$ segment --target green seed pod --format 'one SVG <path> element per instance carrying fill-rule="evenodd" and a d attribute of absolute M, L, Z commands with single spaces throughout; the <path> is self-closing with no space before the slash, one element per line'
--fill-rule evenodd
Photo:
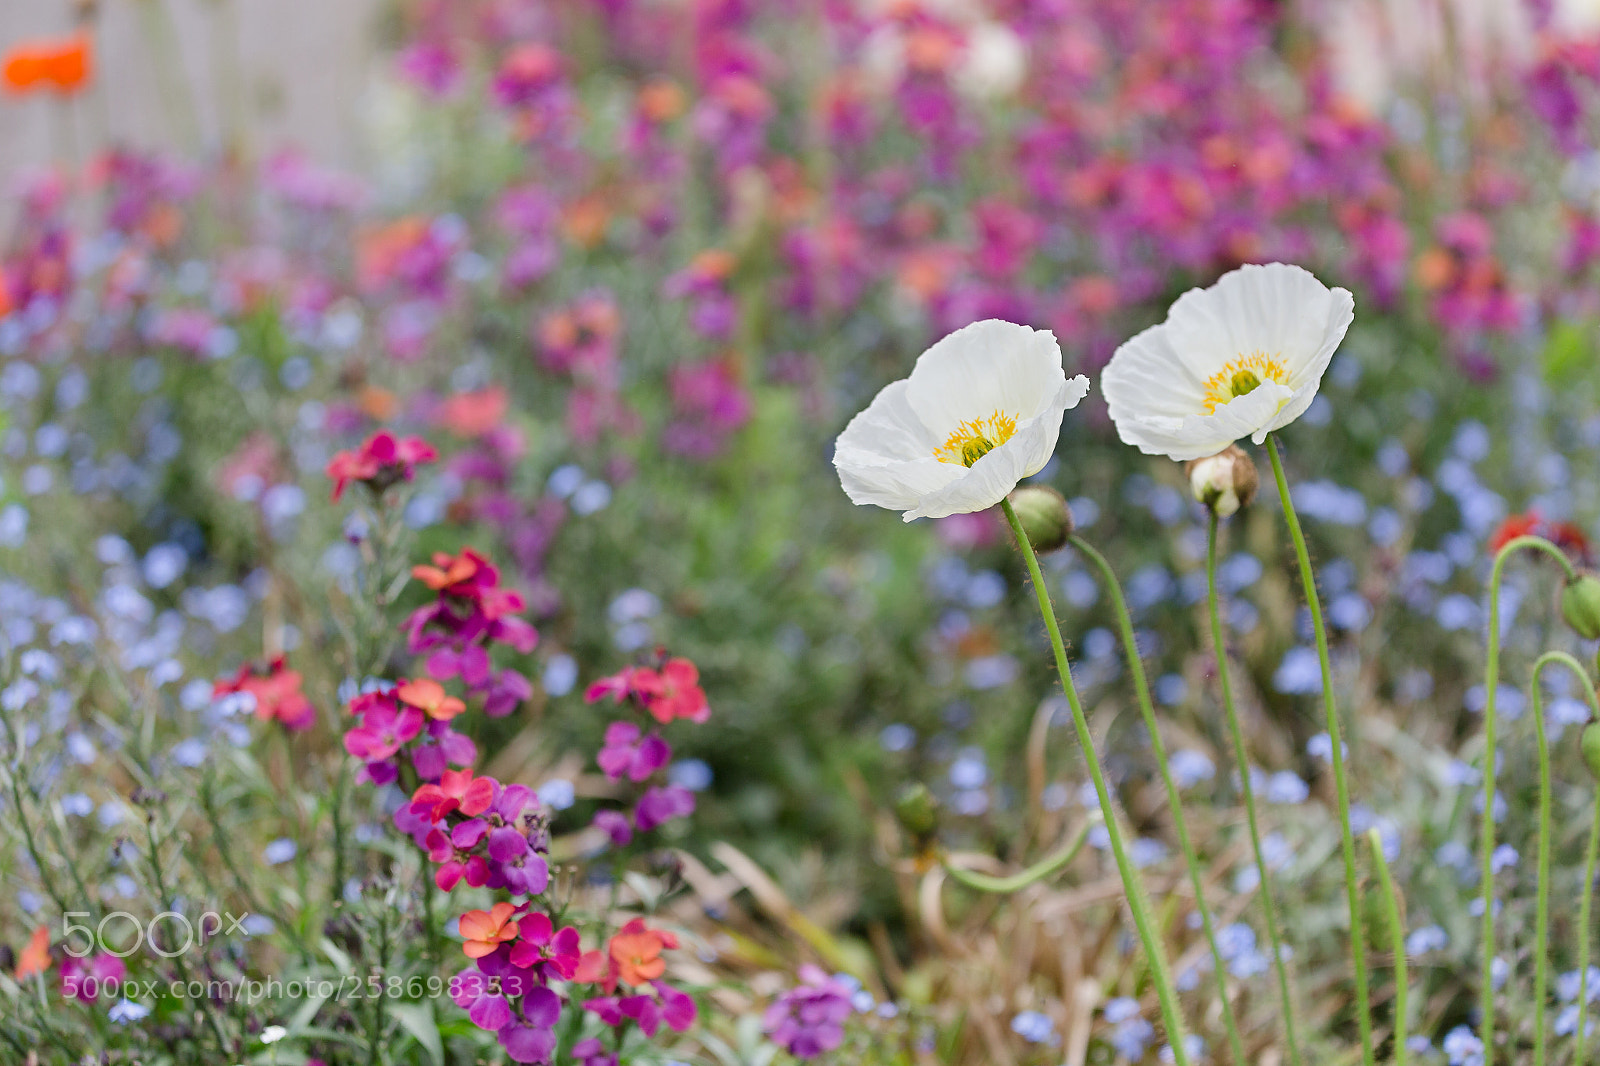
<path fill-rule="evenodd" d="M 1580 747 L 1583 759 L 1589 771 L 1596 781 L 1600 783 L 1600 722 L 1591 722 L 1585 726 L 1580 735 Z"/>
<path fill-rule="evenodd" d="M 1561 609 L 1565 621 L 1581 638 L 1589 640 L 1600 639 L 1600 578 L 1588 571 L 1580 571 L 1564 588 L 1561 595 Z"/>
<path fill-rule="evenodd" d="M 1069 507 L 1061 494 L 1052 488 L 1041 486 L 1024 486 L 1016 489 L 1008 497 L 1036 554 L 1045 554 L 1059 550 L 1066 545 L 1075 528 Z"/>
<path fill-rule="evenodd" d="M 1215 512 L 1219 518 L 1229 517 L 1252 502 L 1259 487 L 1259 474 L 1253 461 L 1247 453 L 1234 443 L 1223 451 L 1213 456 L 1187 461 L 1185 468 L 1194 498 Z"/>
<path fill-rule="evenodd" d="M 932 836 L 937 829 L 938 815 L 938 803 L 933 794 L 922 783 L 914 783 L 904 788 L 896 799 L 894 812 L 902 827 L 915 838 L 924 840 Z"/>

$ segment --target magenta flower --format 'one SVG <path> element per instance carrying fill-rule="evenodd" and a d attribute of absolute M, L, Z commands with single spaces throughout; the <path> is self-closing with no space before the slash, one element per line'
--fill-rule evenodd
<path fill-rule="evenodd" d="M 71 996 L 84 1003 L 93 1003 L 101 994 L 117 994 L 126 974 L 126 966 L 120 957 L 102 952 L 90 958 L 65 957 L 61 968 L 62 994 Z"/>
<path fill-rule="evenodd" d="M 512 945 L 510 959 L 512 966 L 532 971 L 538 980 L 545 981 L 555 977 L 565 980 L 571 979 L 576 972 L 582 955 L 577 928 L 568 926 L 556 931 L 549 916 L 539 912 L 532 912 L 519 920 L 519 940 Z"/>
<path fill-rule="evenodd" d="M 635 723 L 619 721 L 611 724 L 606 731 L 604 745 L 597 757 L 597 763 L 609 779 L 616 780 L 624 776 L 635 782 L 642 782 L 667 764 L 671 757 L 671 747 L 654 731 L 641 739 L 641 731 Z"/>
<path fill-rule="evenodd" d="M 647 832 L 670 820 L 692 814 L 695 809 L 695 798 L 692 792 L 682 786 L 670 785 L 663 787 L 652 787 L 639 799 L 635 812 L 635 824 L 640 832 Z"/>
<path fill-rule="evenodd" d="M 851 988 L 812 965 L 804 965 L 799 972 L 801 983 L 784 994 L 765 1011 L 764 1025 L 771 1040 L 798 1058 L 811 1058 L 835 1049 L 843 1043 L 843 1023 L 852 1013 Z"/>
<path fill-rule="evenodd" d="M 421 710 L 408 704 L 402 705 L 389 697 L 369 704 L 362 716 L 361 725 L 345 734 L 344 743 L 347 751 L 355 757 L 369 763 L 387 760 L 396 754 L 402 745 L 414 738 L 422 729 L 425 718 Z"/>
<path fill-rule="evenodd" d="M 608 809 L 597 811 L 593 819 L 593 824 L 606 832 L 615 846 L 622 847 L 630 843 L 633 837 L 633 829 L 626 815 L 618 811 Z"/>
<path fill-rule="evenodd" d="M 534 987 L 523 996 L 521 1006 L 523 1017 L 512 1021 L 499 1030 L 497 1037 L 511 1059 L 521 1063 L 549 1063 L 557 1042 L 552 1028 L 560 1018 L 561 1001 L 557 994 L 546 988 Z"/>
<path fill-rule="evenodd" d="M 501 992 L 501 986 L 474 965 L 461 972 L 451 984 L 451 997 L 458 1006 L 466 1010 L 473 1023 L 483 1030 L 498 1031 L 513 1022 L 513 1015 L 509 1004 Z"/>

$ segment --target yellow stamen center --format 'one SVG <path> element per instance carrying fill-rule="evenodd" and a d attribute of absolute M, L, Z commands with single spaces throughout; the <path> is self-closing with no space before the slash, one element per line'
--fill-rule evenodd
<path fill-rule="evenodd" d="M 1204 387 L 1204 409 L 1206 414 L 1214 413 L 1216 408 L 1253 391 L 1266 380 L 1286 385 L 1287 373 L 1279 357 L 1258 350 L 1235 358 L 1206 380 Z"/>
<path fill-rule="evenodd" d="M 943 462 L 970 467 L 986 454 L 1009 440 L 1016 431 L 1017 417 L 997 410 L 988 417 L 962 422 L 956 431 L 949 435 L 945 443 L 934 451 L 934 456 Z"/>

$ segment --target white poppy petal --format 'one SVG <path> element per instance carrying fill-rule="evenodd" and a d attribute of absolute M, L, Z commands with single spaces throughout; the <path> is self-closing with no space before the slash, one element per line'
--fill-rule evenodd
<path fill-rule="evenodd" d="M 853 503 L 874 505 L 903 511 L 916 508 L 921 500 L 945 487 L 965 474 L 967 470 L 931 458 L 883 463 L 851 462 L 847 455 L 842 462 L 836 453 L 835 464 L 843 488 Z"/>
<path fill-rule="evenodd" d="M 962 422 L 1000 411 L 1023 420 L 1035 416 L 1049 406 L 1064 376 L 1060 349 L 1052 333 L 998 320 L 985 320 L 968 325 L 941 339 L 919 357 L 907 383 L 906 401 L 933 434 L 942 437 L 956 430 Z"/>
<path fill-rule="evenodd" d="M 1303 268 L 1278 263 L 1244 266 L 1223 276 L 1211 288 L 1189 290 L 1174 303 L 1164 323 L 1145 330 L 1120 346 L 1101 376 L 1109 411 L 1123 441 L 1151 454 L 1163 454 L 1179 460 L 1211 455 L 1246 435 L 1260 443 L 1267 433 L 1291 423 L 1309 406 L 1332 357 L 1353 320 L 1353 298 L 1345 289 L 1329 289 Z"/>
<path fill-rule="evenodd" d="M 837 439 L 836 451 L 857 451 L 887 459 L 910 460 L 930 457 L 940 443 L 917 416 L 906 400 L 908 380 L 898 380 L 880 390 L 869 406 L 854 417 Z"/>
<path fill-rule="evenodd" d="M 1066 380 L 1060 349 L 1051 333 L 993 320 L 974 324 L 948 336 L 922 354 L 909 378 L 887 386 L 849 423 L 836 442 L 834 461 L 843 488 L 853 501 L 901 510 L 906 521 L 982 510 L 1001 502 L 1023 477 L 1039 472 L 1054 453 L 1065 411 L 1079 403 L 1090 387 L 1085 375 Z"/>
<path fill-rule="evenodd" d="M 1065 411 L 1077 405 L 1088 391 L 1089 383 L 1085 376 L 1078 375 L 1062 384 L 1044 412 L 1020 425 L 1011 440 L 979 459 L 971 468 L 962 470 L 962 476 L 936 491 L 927 494 L 904 517 L 907 522 L 920 517 L 936 518 L 982 510 L 996 505 L 1015 489 L 1018 482 L 1042 469 L 1054 453 Z M 960 469 L 948 464 L 940 464 L 953 469 Z"/>

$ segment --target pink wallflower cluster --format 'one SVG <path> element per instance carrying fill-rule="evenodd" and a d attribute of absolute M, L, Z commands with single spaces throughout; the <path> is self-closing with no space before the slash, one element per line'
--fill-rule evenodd
<path fill-rule="evenodd" d="M 350 481 L 361 482 L 380 495 L 397 482 L 413 480 L 418 466 L 437 461 L 437 452 L 428 442 L 418 437 L 397 438 L 386 430 L 374 434 L 356 450 L 338 452 L 327 465 L 326 475 L 335 482 L 330 498 L 337 503 Z"/>
<path fill-rule="evenodd" d="M 597 762 L 608 778 L 642 784 L 655 778 L 671 759 L 671 749 L 657 728 L 682 718 L 701 724 L 709 719 L 710 710 L 695 665 L 685 658 L 667 658 L 658 654 L 660 661 L 657 667 L 631 667 L 591 684 L 584 697 L 592 704 L 608 697 L 638 712 L 641 720 L 652 727 L 647 735 L 635 721 L 621 720 L 609 725 Z M 636 833 L 647 833 L 676 818 L 689 816 L 695 809 L 694 793 L 677 784 L 651 784 L 639 796 L 631 813 L 607 808 L 595 814 L 594 824 L 606 832 L 614 845 L 621 847 L 632 842 Z"/>
<path fill-rule="evenodd" d="M 351 699 L 348 709 L 359 721 L 346 735 L 344 741 L 347 752 L 364 762 L 363 779 L 382 785 L 398 780 L 403 756 L 421 781 L 437 781 L 452 767 L 468 766 L 476 759 L 476 747 L 468 737 L 451 729 L 449 721 L 466 708 L 464 702 L 445 693 L 442 686 L 428 678 L 377 686 Z"/>
<path fill-rule="evenodd" d="M 405 624 L 408 651 L 415 655 L 426 654 L 426 672 L 440 681 L 459 678 L 471 696 L 482 696 L 485 713 L 492 717 L 506 717 L 533 693 L 529 679 L 515 668 L 494 668 L 489 650 L 501 644 L 522 655 L 532 651 L 539 639 L 535 628 L 519 616 L 527 604 L 520 592 L 499 585 L 499 569 L 469 547 L 456 556 L 436 552 L 433 564 L 413 567 L 412 576 L 438 594 L 433 602 L 416 609 Z"/>
<path fill-rule="evenodd" d="M 740 381 L 737 368 L 730 359 L 714 359 L 696 363 L 679 363 L 669 372 L 669 389 L 674 415 L 662 431 L 661 446 L 669 452 L 698 460 L 707 460 L 721 453 L 730 437 L 748 422 L 753 412 L 753 401 Z"/>
<path fill-rule="evenodd" d="M 797 1058 L 812 1058 L 836 1049 L 843 1043 L 843 1023 L 852 1013 L 852 988 L 810 964 L 800 967 L 801 983 L 781 995 L 766 1011 L 763 1024 L 771 1040 Z"/>
<path fill-rule="evenodd" d="M 638 417 L 623 401 L 620 394 L 620 351 L 622 315 L 614 297 L 606 290 L 594 290 L 581 295 L 569 305 L 549 311 L 538 320 L 534 334 L 539 361 L 548 370 L 571 380 L 573 387 L 567 402 L 567 427 L 576 444 L 594 444 L 604 432 L 614 432 L 629 436 L 638 430 Z"/>
<path fill-rule="evenodd" d="M 392 820 L 435 863 L 434 882 L 447 893 L 464 883 L 512 897 L 460 915 L 458 927 L 470 965 L 450 982 L 450 995 L 476 1026 L 493 1033 L 512 1061 L 548 1064 L 557 1050 L 556 1028 L 578 985 L 591 984 L 605 994 L 582 1000 L 581 1008 L 612 1028 L 632 1025 L 651 1038 L 665 1025 L 678 1032 L 690 1027 L 698 1014 L 694 999 L 666 982 L 662 951 L 678 947 L 676 937 L 635 917 L 599 949 L 582 952 L 578 927 L 557 925 L 541 898 L 549 888 L 549 817 L 532 788 L 474 773 L 476 746 L 449 724 L 468 709 L 465 699 L 450 694 L 438 679 L 460 679 L 471 697 L 483 696 L 485 711 L 507 713 L 526 693 L 526 678 L 512 682 L 489 666 L 488 646 L 501 642 L 525 653 L 538 638 L 532 626 L 514 615 L 524 607 L 520 594 L 500 586 L 498 571 L 486 558 L 468 548 L 458 555 L 436 554 L 432 565 L 418 565 L 412 575 L 439 595 L 435 602 L 418 609 L 404 624 L 411 654 L 427 654 L 428 677 L 372 682 L 348 704 L 356 723 L 344 735 L 345 750 L 363 762 L 362 779 L 378 784 L 403 781 L 413 790 Z M 664 659 L 655 667 L 631 668 L 599 684 L 596 689 L 634 702 L 663 724 L 682 718 L 703 722 L 710 712 L 694 666 L 686 659 Z M 641 782 L 671 758 L 665 741 L 653 734 L 619 771 Z M 608 733 L 602 762 L 614 768 L 630 742 L 619 722 Z M 580 1061 L 616 1064 L 595 1037 L 579 1041 L 571 1051 Z M 654 823 L 693 809 L 670 797 Z M 640 813 L 640 831 L 654 826 Z"/>

